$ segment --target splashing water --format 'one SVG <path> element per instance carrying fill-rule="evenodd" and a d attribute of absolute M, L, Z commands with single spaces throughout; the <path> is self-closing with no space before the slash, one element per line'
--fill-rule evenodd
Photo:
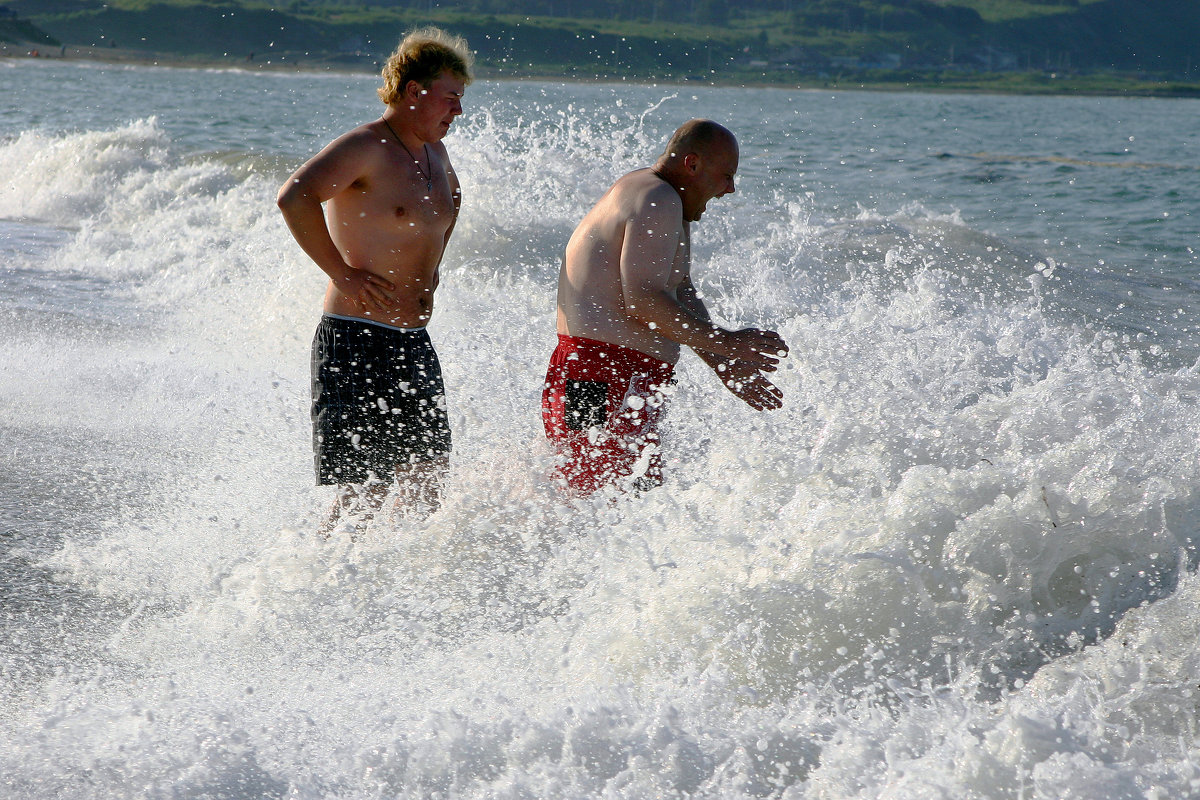
<path fill-rule="evenodd" d="M 738 797 L 1178 797 L 1194 794 L 1200 772 L 1196 743 L 1199 380 L 1186 322 L 1167 327 L 1148 284 L 1180 287 L 1193 260 L 1163 231 L 1174 269 L 1107 286 L 1086 281 L 1096 259 L 1012 235 L 978 208 L 1003 203 L 1002 170 L 1043 170 L 1049 186 L 1061 164 L 1000 164 L 983 184 L 964 163 L 959 198 L 901 197 L 923 183 L 949 182 L 956 163 L 931 158 L 920 171 L 876 141 L 856 153 L 871 174 L 822 171 L 838 157 L 815 146 L 815 121 L 890 120 L 895 152 L 932 102 L 962 123 L 1018 100 L 824 96 L 755 91 L 485 83 L 448 143 L 464 183 L 464 212 L 447 255 L 432 336 L 443 360 L 456 448 L 444 509 L 426 520 L 380 519 L 359 542 L 312 535 L 330 497 L 309 476 L 307 354 L 324 280 L 288 237 L 272 201 L 284 174 L 347 123 L 271 150 L 230 148 L 228 132 L 171 131 L 165 112 L 76 131 L 47 124 L 0 138 L 0 207 L 3 445 L 0 784 L 11 798 Z M 712 209 L 696 232 L 696 278 L 721 322 L 778 328 L 793 350 L 777 375 L 786 407 L 756 415 L 722 390 L 698 359 L 684 356 L 665 431 L 667 485 L 644 496 L 568 501 L 551 486 L 537 399 L 554 335 L 554 286 L 561 251 L 574 224 L 619 173 L 649 163 L 676 122 L 698 114 L 745 129 L 739 192 Z M 271 77 L 179 71 L 162 80 L 246 91 Z M 370 83 L 278 77 L 281 92 L 369 93 Z"/>

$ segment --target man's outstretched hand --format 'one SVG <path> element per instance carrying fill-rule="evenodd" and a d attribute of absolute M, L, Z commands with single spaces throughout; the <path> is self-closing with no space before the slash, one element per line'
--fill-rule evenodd
<path fill-rule="evenodd" d="M 726 356 L 730 359 L 750 364 L 759 369 L 770 372 L 776 370 L 780 359 L 786 357 L 789 348 L 777 332 L 752 328 L 746 328 L 741 330 L 725 333 L 724 340 L 728 348 Z"/>
<path fill-rule="evenodd" d="M 756 410 L 771 410 L 781 407 L 783 395 L 780 389 L 770 382 L 762 372 L 762 368 L 750 362 L 722 359 L 714 359 L 710 364 L 721 381 L 731 392 Z"/>

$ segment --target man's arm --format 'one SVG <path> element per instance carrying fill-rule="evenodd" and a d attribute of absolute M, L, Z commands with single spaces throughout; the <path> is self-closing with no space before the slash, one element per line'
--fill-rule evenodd
<path fill-rule="evenodd" d="M 766 378 L 758 367 L 748 362 L 728 358 L 700 349 L 692 349 L 715 372 L 722 383 L 734 394 L 756 410 L 778 409 L 782 404 L 782 392 Z M 677 289 L 678 302 L 698 319 L 709 320 L 708 311 L 689 275 Z"/>
<path fill-rule="evenodd" d="M 330 277 L 337 289 L 357 303 L 364 310 L 370 307 L 385 311 L 394 305 L 394 284 L 379 276 L 347 264 L 330 235 L 321 205 L 347 188 L 367 172 L 367 163 L 362 132 L 357 130 L 340 137 L 303 165 L 286 181 L 279 191 L 277 203 L 292 234 L 305 253 Z"/>
<path fill-rule="evenodd" d="M 445 171 L 450 187 L 453 206 L 453 218 L 446 231 L 443 244 L 443 254 L 457 222 L 461 205 L 461 186 L 443 143 L 437 142 L 432 145 L 445 165 Z"/>
<path fill-rule="evenodd" d="M 737 331 L 730 331 L 714 325 L 708 318 L 706 309 L 700 317 L 684 306 L 670 288 L 682 229 L 681 206 L 674 190 L 652 192 L 642 199 L 642 207 L 626 224 L 620 259 L 621 286 L 627 313 L 634 319 L 647 325 L 666 338 L 696 350 L 748 363 L 759 369 L 773 371 L 786 348 L 781 338 L 773 332 L 749 328 Z"/>
<path fill-rule="evenodd" d="M 433 145 L 445 165 L 445 170 L 450 187 L 453 206 L 453 217 L 446 231 L 443 242 L 442 254 L 443 256 L 457 222 L 461 206 L 461 185 L 451 163 L 447 152 L 443 143 L 438 142 Z M 440 282 L 440 270 L 441 256 L 434 272 L 432 289 L 436 290 Z"/>

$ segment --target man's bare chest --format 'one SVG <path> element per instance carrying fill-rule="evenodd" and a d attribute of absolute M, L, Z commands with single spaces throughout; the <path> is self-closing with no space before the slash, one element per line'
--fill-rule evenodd
<path fill-rule="evenodd" d="M 402 174 L 379 175 L 373 180 L 357 187 L 353 186 L 332 204 L 332 209 L 344 225 L 354 227 L 370 227 L 417 230 L 430 233 L 444 232 L 453 221 L 455 208 L 448 180 L 443 173 L 428 181 Z"/>

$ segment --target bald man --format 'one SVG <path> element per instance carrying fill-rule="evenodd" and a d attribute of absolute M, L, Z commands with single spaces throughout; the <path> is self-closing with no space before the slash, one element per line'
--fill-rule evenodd
<path fill-rule="evenodd" d="M 557 311 L 558 345 L 552 356 L 545 381 L 542 412 L 547 437 L 560 448 L 562 477 L 575 492 L 586 496 L 609 484 L 642 490 L 662 483 L 657 424 L 682 346 L 692 348 L 732 393 L 759 411 L 781 406 L 782 394 L 763 374 L 775 370 L 788 348 L 778 333 L 752 328 L 728 330 L 713 324 L 690 276 L 690 224 L 700 219 L 710 200 L 733 192 L 740 151 L 733 133 L 710 120 L 692 120 L 679 127 L 654 165 L 622 176 L 580 222 L 569 241 L 559 279 Z"/>

